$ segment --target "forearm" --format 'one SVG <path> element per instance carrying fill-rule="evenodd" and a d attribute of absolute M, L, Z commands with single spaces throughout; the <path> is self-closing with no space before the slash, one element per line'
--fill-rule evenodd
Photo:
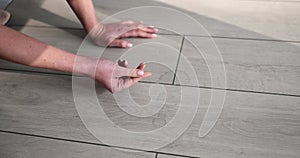
<path fill-rule="evenodd" d="M 75 13 L 79 20 L 80 20 L 86 31 L 88 34 L 93 28 L 93 27 L 99 24 L 99 22 L 96 16 L 95 9 L 92 0 L 67 0 L 67 1 L 72 9 Z"/>
<path fill-rule="evenodd" d="M 0 36 L 1 34 L 0 43 L 0 58 L 22 64 L 30 66 L 49 69 L 67 72 L 72 72 L 76 56 L 82 62 L 86 61 L 87 64 L 80 65 L 80 69 L 77 69 L 77 73 L 84 74 L 88 74 L 90 68 L 88 63 L 91 63 L 89 58 L 78 56 L 50 45 L 48 45 L 42 42 L 27 36 L 23 34 L 13 30 L 7 27 L 0 25 Z"/>

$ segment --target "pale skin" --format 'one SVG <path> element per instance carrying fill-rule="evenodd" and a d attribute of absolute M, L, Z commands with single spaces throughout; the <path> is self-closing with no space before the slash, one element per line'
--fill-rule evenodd
<path fill-rule="evenodd" d="M 151 75 L 151 73 L 144 71 L 145 64 L 141 63 L 136 69 L 129 68 L 128 64 L 124 59 L 115 63 L 111 61 L 76 55 L 47 44 L 37 40 L 4 26 L 0 25 L 0 58 L 22 64 L 34 67 L 56 70 L 66 72 L 82 74 L 93 78 L 101 84 L 111 92 L 117 92 L 132 85 L 142 79 Z M 115 36 L 114 29 L 108 25 L 101 25 L 96 17 L 94 7 L 91 0 L 67 0 L 84 27 L 87 33 L 89 33 L 96 44 L 100 45 L 104 43 L 112 47 L 121 47 L 125 48 L 133 45 L 127 41 L 120 39 L 126 37 L 138 37 L 151 38 L 157 36 L 154 34 L 158 31 L 152 27 L 146 27 L 139 23 L 129 22 L 125 22 L 126 26 L 134 25 L 130 29 L 118 36 L 109 37 L 108 43 L 103 42 L 103 35 L 110 36 L 110 35 L 104 31 L 111 31 Z M 76 69 L 73 69 L 76 60 Z M 94 29 L 97 33 L 93 34 Z M 122 23 L 119 24 L 123 27 Z"/>
<path fill-rule="evenodd" d="M 112 47 L 121 47 L 125 48 L 128 47 L 132 47 L 132 44 L 125 40 L 119 38 L 133 37 L 137 37 L 150 38 L 156 37 L 156 32 L 159 31 L 152 26 L 144 26 L 138 22 L 127 21 L 118 23 L 114 23 L 106 25 L 99 25 L 99 22 L 96 16 L 95 11 L 93 4 L 91 0 L 67 0 L 70 6 L 73 10 L 84 27 L 87 33 L 90 33 L 90 35 L 96 44 L 101 45 L 99 46 L 104 46 L 108 45 Z M 113 39 L 109 39 L 108 43 L 100 42 L 108 36 L 112 36 Z"/>

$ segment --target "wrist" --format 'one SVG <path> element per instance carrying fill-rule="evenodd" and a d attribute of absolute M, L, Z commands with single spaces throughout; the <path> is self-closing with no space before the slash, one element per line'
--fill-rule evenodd
<path fill-rule="evenodd" d="M 103 25 L 102 26 L 98 20 L 92 20 L 94 21 L 89 21 L 89 23 L 85 24 L 84 27 L 87 33 L 89 34 L 93 32 L 94 30 L 98 30 L 101 29 L 102 31 Z"/>
<path fill-rule="evenodd" d="M 93 26 L 93 27 L 89 29 L 88 33 L 90 37 L 94 40 L 96 38 L 101 35 L 104 29 L 104 25 L 103 25 L 99 23 Z"/>
<path fill-rule="evenodd" d="M 95 72 L 96 64 L 97 66 L 98 59 L 90 57 L 78 56 L 77 56 L 75 61 L 74 64 L 73 68 L 73 72 L 76 73 L 84 75 L 91 77 L 93 77 Z"/>

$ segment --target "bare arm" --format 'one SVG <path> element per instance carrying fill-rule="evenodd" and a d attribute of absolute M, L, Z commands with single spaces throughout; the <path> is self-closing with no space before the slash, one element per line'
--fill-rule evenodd
<path fill-rule="evenodd" d="M 44 43 L 13 30 L 7 27 L 0 25 L 0 58 L 4 59 L 25 65 L 35 67 L 44 68 L 61 71 L 68 72 L 73 72 L 73 68 L 76 60 L 81 62 L 76 63 L 77 65 L 74 73 L 83 74 L 96 79 L 100 83 L 112 92 L 120 91 L 124 88 L 129 87 L 143 78 L 152 74 L 143 71 L 144 65 L 140 65 L 138 69 L 130 69 L 127 64 L 117 64 L 111 61 L 107 60 L 100 60 L 95 58 L 91 58 L 82 56 L 78 56 L 50 45 Z M 123 76 L 127 76 L 126 80 Z"/>
<path fill-rule="evenodd" d="M 97 24 L 98 26 L 99 22 L 96 16 L 94 6 L 92 0 L 67 0 L 70 6 L 73 10 L 78 18 L 80 20 L 86 31 L 88 34 Z"/>
<path fill-rule="evenodd" d="M 92 0 L 67 0 L 70 6 L 73 10 L 84 27 L 87 33 L 89 33 L 95 43 L 100 46 L 121 47 L 125 48 L 132 47 L 133 44 L 125 40 L 119 39 L 122 38 L 133 37 L 152 38 L 157 37 L 156 32 L 159 31 L 152 26 L 145 26 L 139 22 L 128 21 L 109 24 L 100 24 L 96 16 L 95 9 Z"/>
<path fill-rule="evenodd" d="M 0 58 L 1 58 L 18 63 L 30 66 L 55 70 L 67 72 L 72 72 L 75 59 L 76 56 L 73 54 L 57 48 L 32 38 L 7 27 L 0 25 L 0 36 L 1 34 L 0 43 Z M 83 65 L 81 72 L 76 72 L 79 73 L 86 74 L 89 65 Z"/>

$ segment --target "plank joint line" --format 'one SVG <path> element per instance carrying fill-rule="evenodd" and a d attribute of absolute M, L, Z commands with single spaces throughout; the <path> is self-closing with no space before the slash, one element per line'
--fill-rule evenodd
<path fill-rule="evenodd" d="M 174 85 L 175 81 L 178 68 L 181 56 L 183 48 L 185 37 L 184 35 L 183 35 L 180 48 L 179 53 L 177 60 L 176 68 L 175 69 L 173 78 L 172 85 Z"/>

